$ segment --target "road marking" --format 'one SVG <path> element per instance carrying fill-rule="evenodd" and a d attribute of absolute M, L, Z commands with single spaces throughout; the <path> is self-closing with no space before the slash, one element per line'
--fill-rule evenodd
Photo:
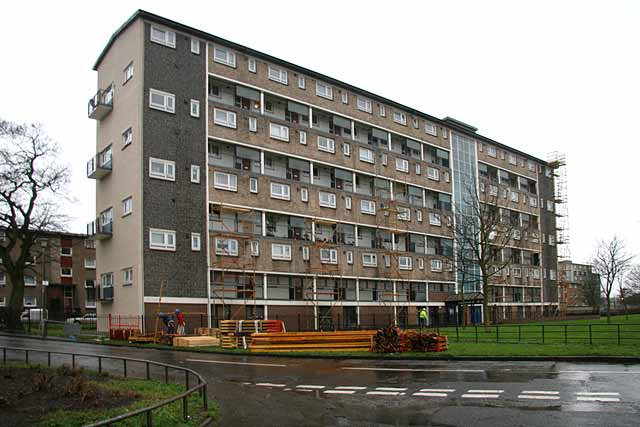
<path fill-rule="evenodd" d="M 251 366 L 275 367 L 288 367 L 284 364 L 264 364 L 260 363 L 238 362 L 223 361 L 215 360 L 191 359 L 186 359 L 186 361 L 191 362 L 209 363 L 218 364 L 240 365 Z"/>
<path fill-rule="evenodd" d="M 309 389 L 296 389 L 297 392 L 312 392 L 315 390 Z"/>
<path fill-rule="evenodd" d="M 283 388 L 287 385 L 283 384 L 265 383 L 256 383 L 256 386 L 270 387 L 274 387 Z"/>
<path fill-rule="evenodd" d="M 400 392 L 409 390 L 407 389 L 409 388 L 403 388 L 385 387 L 378 387 L 374 390 L 381 391 Z"/>
<path fill-rule="evenodd" d="M 400 368 L 387 368 L 365 367 L 344 367 L 340 369 L 347 370 L 352 370 L 375 371 L 382 371 L 405 372 L 457 372 L 478 373 L 482 373 L 486 370 L 462 369 L 422 369 Z"/>
<path fill-rule="evenodd" d="M 367 389 L 367 387 L 355 386 L 339 386 L 334 388 L 337 390 L 363 390 Z"/>
<path fill-rule="evenodd" d="M 463 393 L 462 398 L 489 398 L 494 399 L 499 397 L 499 395 L 497 394 L 464 394 Z"/>
<path fill-rule="evenodd" d="M 348 394 L 350 395 L 355 393 L 357 391 L 353 390 L 326 390 L 322 392 L 325 394 Z"/>
<path fill-rule="evenodd" d="M 372 391 L 365 393 L 368 395 L 374 395 L 393 396 L 397 396 L 401 394 L 400 392 L 388 391 Z"/>
<path fill-rule="evenodd" d="M 503 390 L 489 390 L 475 389 L 471 389 L 466 392 L 468 393 L 488 393 L 493 394 L 498 393 L 502 393 L 505 391 Z"/>
<path fill-rule="evenodd" d="M 557 395 L 560 393 L 557 391 L 533 391 L 525 390 L 520 393 L 527 395 L 537 394 L 544 395 Z"/>
<path fill-rule="evenodd" d="M 578 396 L 577 399 L 579 401 L 584 401 L 603 402 L 620 402 L 620 398 L 602 397 L 592 397 Z"/>
<path fill-rule="evenodd" d="M 418 391 L 423 392 L 428 392 L 445 393 L 450 393 L 455 392 L 455 389 L 421 389 Z"/>
<path fill-rule="evenodd" d="M 557 371 L 555 372 L 562 373 L 578 373 L 599 374 L 627 374 L 636 375 L 640 374 L 640 371 L 594 371 L 574 370 L 565 370 L 561 371 Z M 554 373 L 554 370 L 549 372 Z"/>
<path fill-rule="evenodd" d="M 614 392 L 577 392 L 576 395 L 583 396 L 620 396 L 620 393 Z"/>
<path fill-rule="evenodd" d="M 290 391 L 293 389 L 289 388 L 285 388 L 284 391 Z"/>
<path fill-rule="evenodd" d="M 551 395 L 528 395 L 524 394 L 526 395 L 518 395 L 518 398 L 521 399 L 543 400 L 557 400 L 561 398 L 559 396 Z"/>
<path fill-rule="evenodd" d="M 297 385 L 296 388 L 303 389 L 323 389 L 326 387 L 322 385 Z"/>
<path fill-rule="evenodd" d="M 412 394 L 413 396 L 432 397 L 448 397 L 448 394 L 446 393 L 426 392 L 417 392 Z"/>

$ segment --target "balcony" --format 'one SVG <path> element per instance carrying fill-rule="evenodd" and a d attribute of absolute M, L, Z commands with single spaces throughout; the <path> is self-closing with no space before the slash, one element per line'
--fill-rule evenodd
<path fill-rule="evenodd" d="M 103 240 L 111 238 L 113 234 L 113 221 L 102 221 L 100 216 L 97 219 L 87 224 L 87 235 L 93 237 L 98 240 Z"/>
<path fill-rule="evenodd" d="M 112 156 L 111 147 L 107 148 L 107 149 L 93 157 L 92 159 L 87 162 L 87 177 L 91 179 L 101 179 L 112 172 Z"/>
<path fill-rule="evenodd" d="M 88 117 L 97 120 L 101 120 L 108 115 L 111 111 L 113 107 L 113 86 L 111 86 L 105 90 L 100 90 L 89 100 L 88 105 Z"/>

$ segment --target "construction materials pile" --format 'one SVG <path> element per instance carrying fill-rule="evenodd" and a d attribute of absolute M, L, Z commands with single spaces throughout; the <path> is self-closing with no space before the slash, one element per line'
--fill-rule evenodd
<path fill-rule="evenodd" d="M 247 349 L 252 340 L 252 335 L 256 333 L 280 332 L 284 331 L 284 323 L 279 320 L 219 320 L 220 340 L 221 348 L 232 349 L 240 347 Z"/>
<path fill-rule="evenodd" d="M 218 346 L 220 345 L 220 341 L 217 337 L 213 336 L 175 336 L 173 339 L 173 347 L 197 347 Z"/>
<path fill-rule="evenodd" d="M 422 332 L 414 330 L 402 330 L 396 327 L 388 327 L 378 331 L 373 339 L 372 351 L 383 353 L 395 353 L 411 351 L 416 352 L 439 352 L 448 350 L 448 337 L 432 332 Z"/>
<path fill-rule="evenodd" d="M 353 352 L 370 351 L 372 344 L 372 340 L 377 331 L 366 330 L 364 331 L 309 332 L 273 333 L 253 333 L 251 336 L 251 342 L 248 349 L 252 352 L 283 352 L 320 351 L 324 352 L 335 351 Z"/>

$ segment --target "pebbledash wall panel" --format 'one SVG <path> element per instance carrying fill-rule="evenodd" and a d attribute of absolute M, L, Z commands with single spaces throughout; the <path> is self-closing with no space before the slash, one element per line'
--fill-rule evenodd
<path fill-rule="evenodd" d="M 177 32 L 175 49 L 150 41 L 150 23 L 145 23 L 145 37 L 143 113 L 143 225 L 144 269 L 144 296 L 159 296 L 160 284 L 164 283 L 162 295 L 168 297 L 207 297 L 206 200 L 205 158 L 206 154 L 206 120 L 204 112 L 206 88 L 206 44 L 200 41 L 200 55 L 191 53 L 191 37 Z M 149 249 L 149 232 L 150 228 L 176 231 L 176 252 Z M 151 157 L 175 162 L 175 181 L 167 181 L 149 177 L 149 161 Z M 150 108 L 149 89 L 155 89 L 175 95 L 175 114 Z M 201 237 L 201 251 L 193 251 L 191 247 L 191 233 L 199 233 Z M 200 117 L 192 117 L 189 104 L 192 99 L 201 102 Z M 191 165 L 200 166 L 200 183 L 191 183 Z"/>

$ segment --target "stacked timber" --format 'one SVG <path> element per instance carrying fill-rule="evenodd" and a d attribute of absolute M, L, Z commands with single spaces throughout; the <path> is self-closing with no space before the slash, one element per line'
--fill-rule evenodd
<path fill-rule="evenodd" d="M 199 327 L 194 329 L 194 334 L 198 336 L 213 336 L 219 338 L 220 336 L 220 329 L 218 328 Z"/>
<path fill-rule="evenodd" d="M 255 333 L 251 335 L 252 340 L 249 349 L 252 352 L 290 352 L 313 351 L 334 351 L 353 352 L 370 351 L 372 344 L 372 340 L 377 331 L 367 331 L 308 332 L 301 332 L 259 333 Z"/>
<path fill-rule="evenodd" d="M 228 348 L 228 349 L 241 347 L 246 349 L 252 341 L 252 334 L 264 332 L 282 332 L 284 328 L 283 322 L 279 320 L 220 320 L 218 329 L 222 348 Z"/>
<path fill-rule="evenodd" d="M 221 341 L 217 338 L 212 336 L 195 336 L 187 337 L 177 336 L 173 338 L 173 347 L 194 347 L 215 346 L 219 346 Z"/>

